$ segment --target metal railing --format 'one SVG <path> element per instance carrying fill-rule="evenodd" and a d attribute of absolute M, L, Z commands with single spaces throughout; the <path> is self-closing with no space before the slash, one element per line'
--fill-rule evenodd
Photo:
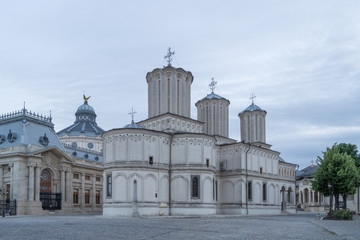
<path fill-rule="evenodd" d="M 42 206 L 43 210 L 60 210 L 61 208 L 61 193 L 42 192 L 40 194 L 40 201 L 42 202 Z"/>
<path fill-rule="evenodd" d="M 16 215 L 16 209 L 17 207 L 16 200 L 0 200 L 0 216 L 11 215 Z"/>

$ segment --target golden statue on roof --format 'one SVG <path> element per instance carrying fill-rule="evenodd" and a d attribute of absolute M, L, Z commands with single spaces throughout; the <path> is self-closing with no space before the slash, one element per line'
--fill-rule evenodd
<path fill-rule="evenodd" d="M 84 93 L 83 98 L 85 101 L 86 103 L 88 100 L 91 96 L 87 97 L 85 95 Z"/>

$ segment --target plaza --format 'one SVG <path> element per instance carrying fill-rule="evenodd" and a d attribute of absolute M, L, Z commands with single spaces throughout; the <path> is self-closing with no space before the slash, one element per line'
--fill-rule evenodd
<path fill-rule="evenodd" d="M 290 215 L 237 217 L 237 216 L 179 217 L 149 217 L 145 218 L 113 217 L 109 217 L 98 215 L 47 216 L 13 216 L 0 219 L 0 226 L 1 232 L 0 239 L 76 239 L 197 239 L 359 239 L 360 235 L 359 226 L 360 220 L 359 216 L 355 216 L 355 221 L 332 221 L 318 220 L 316 213 L 299 213 Z"/>

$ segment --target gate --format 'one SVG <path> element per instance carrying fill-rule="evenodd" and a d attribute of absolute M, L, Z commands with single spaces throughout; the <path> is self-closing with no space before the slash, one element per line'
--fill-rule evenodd
<path fill-rule="evenodd" d="M 42 202 L 42 206 L 43 210 L 60 210 L 61 208 L 61 193 L 42 192 L 40 194 L 40 199 Z"/>
<path fill-rule="evenodd" d="M 16 200 L 0 200 L 0 216 L 3 215 L 16 215 Z"/>

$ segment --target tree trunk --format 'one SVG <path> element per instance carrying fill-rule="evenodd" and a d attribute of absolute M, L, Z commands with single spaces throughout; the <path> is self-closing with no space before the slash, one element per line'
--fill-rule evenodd
<path fill-rule="evenodd" d="M 347 209 L 347 195 L 343 195 L 344 209 Z"/>
<path fill-rule="evenodd" d="M 334 207 L 335 211 L 338 210 L 339 210 L 339 196 L 337 193 L 335 196 L 335 209 Z"/>

